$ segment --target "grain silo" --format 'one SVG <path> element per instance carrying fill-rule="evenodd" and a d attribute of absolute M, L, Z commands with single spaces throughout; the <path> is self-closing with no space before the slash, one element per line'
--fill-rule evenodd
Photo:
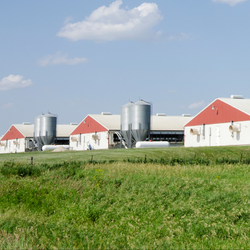
<path fill-rule="evenodd" d="M 54 114 L 47 113 L 41 117 L 40 124 L 40 137 L 42 141 L 43 145 L 48 145 L 52 143 L 56 137 L 56 136 L 57 116 L 53 115 Z"/>
<path fill-rule="evenodd" d="M 151 104 L 142 100 L 138 100 L 130 109 L 130 121 L 132 125 L 132 134 L 136 142 L 139 141 L 145 141 L 148 136 L 149 138 L 150 132 L 150 127 L 151 121 L 150 123 L 151 117 Z"/>
<path fill-rule="evenodd" d="M 138 141 L 142 141 L 147 140 L 145 139 L 149 137 L 150 131 L 151 107 L 151 104 L 142 100 L 137 101 L 136 103 L 130 102 L 125 105 L 121 107 L 121 132 L 125 140 L 128 147 L 132 147 L 132 141 L 134 143 Z"/>
<path fill-rule="evenodd" d="M 42 144 L 40 136 L 40 126 L 41 118 L 43 115 L 43 114 L 35 118 L 34 123 L 34 140 L 36 141 L 38 148 L 38 150 L 41 150 L 42 146 Z"/>
<path fill-rule="evenodd" d="M 43 114 L 35 118 L 34 125 L 34 139 L 36 140 L 38 148 L 40 151 L 43 145 L 48 145 L 52 143 L 56 137 L 57 118 L 58 117 L 52 114 L 48 113 L 47 114 Z"/>
<path fill-rule="evenodd" d="M 131 112 L 130 110 L 134 103 L 130 101 L 130 102 L 125 105 L 121 107 L 121 131 L 122 135 L 126 142 L 126 143 L 130 149 L 131 146 L 131 136 L 132 136 L 131 132 L 131 128 L 130 113 Z"/>

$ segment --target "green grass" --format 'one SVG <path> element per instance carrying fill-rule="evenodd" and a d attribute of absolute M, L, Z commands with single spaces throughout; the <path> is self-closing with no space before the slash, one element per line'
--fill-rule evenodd
<path fill-rule="evenodd" d="M 248 147 L 218 147 L 216 148 L 182 148 L 146 150 L 119 150 L 52 153 L 53 152 L 40 152 L 24 154 L 0 155 L 0 245 L 1 249 L 149 249 L 246 249 L 250 247 L 250 166 L 247 162 L 250 157 Z M 34 165 L 30 167 L 29 162 L 30 155 L 34 157 Z"/>
<path fill-rule="evenodd" d="M 182 147 L 178 148 L 174 147 L 157 149 L 158 148 L 150 149 L 124 149 L 104 150 L 82 151 L 51 152 L 49 151 L 41 152 L 37 152 L 4 154 L 0 154 L 0 164 L 6 161 L 16 161 L 25 163 L 29 163 L 32 156 L 34 159 L 34 163 L 53 163 L 71 160 L 82 161 L 88 161 L 92 159 L 96 161 L 107 161 L 111 160 L 116 161 L 122 161 L 128 159 L 139 159 L 137 158 L 145 159 L 145 155 L 147 159 L 158 159 L 163 158 L 165 159 L 180 158 L 184 159 L 189 158 L 197 158 L 206 159 L 210 161 L 217 159 L 227 158 L 232 159 L 250 158 L 250 146 L 227 146 L 225 147 L 208 147 L 186 148 Z"/>

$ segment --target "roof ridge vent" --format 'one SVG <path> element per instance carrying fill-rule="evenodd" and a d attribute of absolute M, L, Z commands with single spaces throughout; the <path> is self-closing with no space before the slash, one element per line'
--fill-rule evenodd
<path fill-rule="evenodd" d="M 29 122 L 23 122 L 23 125 L 31 125 L 31 123 Z"/>
<path fill-rule="evenodd" d="M 101 115 L 111 115 L 111 112 L 102 112 Z"/>
<path fill-rule="evenodd" d="M 182 114 L 182 117 L 191 117 L 191 115 L 189 114 Z"/>
<path fill-rule="evenodd" d="M 231 99 L 243 99 L 243 96 L 241 95 L 231 95 Z"/>
<path fill-rule="evenodd" d="M 166 116 L 165 113 L 157 113 L 156 116 Z"/>

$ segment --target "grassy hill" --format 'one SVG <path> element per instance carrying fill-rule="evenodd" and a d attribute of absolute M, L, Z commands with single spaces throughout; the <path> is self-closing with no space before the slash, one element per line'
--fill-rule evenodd
<path fill-rule="evenodd" d="M 250 169 L 249 162 L 250 156 L 249 147 L 182 148 L 113 150 L 56 153 L 50 152 L 35 152 L 23 154 L 16 154 L 0 155 L 0 246 L 4 249 L 101 249 L 109 248 L 122 249 L 205 249 L 246 249 L 250 247 Z M 34 166 L 29 165 L 30 156 L 34 156 Z"/>

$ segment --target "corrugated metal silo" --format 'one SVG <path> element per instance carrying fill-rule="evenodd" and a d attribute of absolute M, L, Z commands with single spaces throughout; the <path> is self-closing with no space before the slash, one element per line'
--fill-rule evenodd
<path fill-rule="evenodd" d="M 43 144 L 44 145 L 48 145 L 52 143 L 56 137 L 56 136 L 57 116 L 53 115 L 54 114 L 47 113 L 40 118 L 40 137 Z"/>
<path fill-rule="evenodd" d="M 131 144 L 131 132 L 130 123 L 131 125 L 130 116 L 130 110 L 134 103 L 130 101 L 130 102 L 125 105 L 121 107 L 121 132 L 125 140 L 127 145 L 130 147 L 131 147 L 130 142 Z"/>
<path fill-rule="evenodd" d="M 134 104 L 130 109 L 130 121 L 132 125 L 132 134 L 136 142 L 137 141 L 144 141 L 148 137 L 150 132 L 151 116 L 151 104 L 142 100 L 140 100 Z"/>
<path fill-rule="evenodd" d="M 36 117 L 34 121 L 34 138 L 37 143 L 38 148 L 40 151 L 42 147 L 42 143 L 40 137 L 40 129 L 41 117 L 44 115 L 39 115 L 41 116 Z"/>

